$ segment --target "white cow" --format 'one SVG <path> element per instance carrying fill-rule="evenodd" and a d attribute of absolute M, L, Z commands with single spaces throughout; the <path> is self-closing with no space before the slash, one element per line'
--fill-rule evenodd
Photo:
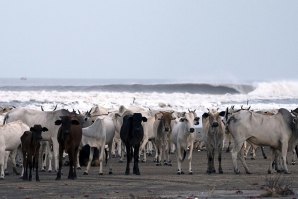
<path fill-rule="evenodd" d="M 173 126 L 171 138 L 172 142 L 175 146 L 176 150 L 177 163 L 178 169 L 177 174 L 184 174 L 181 167 L 182 162 L 185 158 L 186 154 L 186 152 L 189 148 L 189 154 L 188 158 L 189 166 L 189 171 L 188 169 L 189 174 L 192 174 L 192 156 L 195 137 L 195 132 L 194 125 L 198 125 L 199 123 L 199 119 L 194 111 L 190 111 L 189 113 L 185 113 L 185 115 L 184 116 L 180 118 L 179 122 L 175 122 Z"/>
<path fill-rule="evenodd" d="M 100 165 L 99 170 L 99 175 L 102 175 L 103 173 L 102 169 L 103 165 L 103 161 L 105 149 L 105 145 L 108 145 L 109 149 L 109 153 L 108 157 L 111 157 L 111 150 L 113 140 L 115 133 L 115 127 L 112 118 L 108 116 L 104 116 L 106 117 L 98 117 L 91 126 L 84 128 L 83 128 L 81 145 L 84 146 L 88 144 L 90 147 L 90 152 L 89 159 L 86 170 L 85 169 L 84 175 L 88 175 L 88 172 L 90 168 L 92 159 L 93 158 L 94 148 L 97 148 L 99 151 L 99 161 Z M 109 174 L 112 174 L 112 169 L 110 164 L 108 160 L 109 172 Z M 79 158 L 77 162 L 78 163 L 77 167 L 80 167 L 79 162 Z"/>
<path fill-rule="evenodd" d="M 6 152 L 8 151 L 16 153 L 17 150 L 21 143 L 21 137 L 25 131 L 29 131 L 29 126 L 20 121 L 16 121 L 2 126 L 0 126 L 0 179 L 4 179 L 4 165 L 7 160 L 6 156 L 7 157 Z M 15 162 L 15 158 L 12 158 L 14 169 L 16 172 Z"/>
<path fill-rule="evenodd" d="M 282 165 L 285 173 L 289 173 L 286 162 L 286 158 L 289 144 L 294 143 L 298 140 L 296 135 L 298 127 L 297 117 L 292 116 L 288 110 L 284 109 L 279 109 L 277 114 L 273 115 L 266 115 L 260 114 L 246 110 L 242 110 L 238 112 L 232 114 L 229 118 L 227 123 L 227 127 L 229 131 L 232 135 L 234 140 L 234 147 L 232 151 L 232 157 L 234 168 L 234 173 L 239 174 L 240 172 L 237 163 L 237 158 L 240 151 L 245 141 L 261 146 L 268 146 L 275 152 L 280 152 L 280 156 L 282 157 Z M 246 173 L 251 173 L 248 168 L 242 154 L 239 155 L 240 159 L 245 169 Z M 270 161 L 268 170 L 268 174 L 272 172 L 272 158 L 270 155 Z"/>
<path fill-rule="evenodd" d="M 153 141 L 152 142 L 153 147 L 157 147 L 155 145 L 156 131 L 154 131 L 153 126 L 155 121 L 155 117 L 148 117 L 147 120 L 147 122 L 143 122 L 142 125 L 144 130 L 144 134 L 142 143 L 140 147 L 140 155 L 143 151 L 143 160 L 141 161 L 146 162 L 147 160 L 146 156 L 146 152 L 145 148 L 149 141 L 149 139 Z M 156 154 L 157 156 L 157 153 Z"/>

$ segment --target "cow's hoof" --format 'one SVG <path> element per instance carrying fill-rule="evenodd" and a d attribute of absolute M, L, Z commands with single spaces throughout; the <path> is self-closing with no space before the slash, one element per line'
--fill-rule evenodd
<path fill-rule="evenodd" d="M 145 161 L 144 159 L 140 162 L 145 163 L 146 163 L 146 159 Z"/>
<path fill-rule="evenodd" d="M 181 175 L 181 172 L 179 171 L 178 170 L 177 175 Z"/>
<path fill-rule="evenodd" d="M 54 180 L 61 180 L 61 176 L 59 179 L 58 177 Z"/>
<path fill-rule="evenodd" d="M 99 175 L 103 175 L 103 173 L 99 173 Z"/>
<path fill-rule="evenodd" d="M 223 171 L 221 170 L 219 170 L 219 174 L 223 174 Z"/>
<path fill-rule="evenodd" d="M 109 171 L 109 175 L 113 174 L 113 172 L 111 171 Z"/>
<path fill-rule="evenodd" d="M 4 180 L 4 177 L 0 177 L 0 180 Z"/>
<path fill-rule="evenodd" d="M 41 172 L 46 172 L 46 169 L 41 169 Z"/>
<path fill-rule="evenodd" d="M 234 169 L 235 174 L 240 174 L 240 170 L 238 169 Z"/>
<path fill-rule="evenodd" d="M 253 174 L 249 171 L 246 171 L 246 174 Z"/>
<path fill-rule="evenodd" d="M 123 159 L 122 161 L 121 159 L 117 162 L 122 163 L 123 163 Z"/>
<path fill-rule="evenodd" d="M 190 170 L 189 175 L 192 175 L 194 173 L 191 171 Z"/>
<path fill-rule="evenodd" d="M 251 157 L 251 160 L 255 160 L 257 158 Z"/>
<path fill-rule="evenodd" d="M 88 175 L 88 172 L 84 171 L 83 175 Z"/>
<path fill-rule="evenodd" d="M 161 166 L 161 163 L 156 163 L 156 166 Z"/>
<path fill-rule="evenodd" d="M 53 170 L 48 170 L 49 173 L 53 172 L 51 171 Z"/>
<path fill-rule="evenodd" d="M 265 157 L 264 155 L 264 159 L 267 159 L 266 155 Z"/>
<path fill-rule="evenodd" d="M 290 174 L 292 173 L 288 171 L 284 171 L 284 174 Z"/>
<path fill-rule="evenodd" d="M 81 170 L 82 168 L 81 167 L 77 167 L 77 170 Z"/>

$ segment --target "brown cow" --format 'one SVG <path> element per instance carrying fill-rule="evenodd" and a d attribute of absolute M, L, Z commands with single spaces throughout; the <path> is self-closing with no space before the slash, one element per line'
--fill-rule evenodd
<path fill-rule="evenodd" d="M 64 149 L 67 154 L 68 152 L 69 160 L 69 170 L 68 179 L 76 179 L 77 177 L 76 173 L 77 155 L 79 147 L 81 142 L 82 136 L 82 127 L 76 116 L 62 116 L 61 115 L 60 120 L 56 120 L 55 125 L 61 125 L 58 131 L 57 139 L 59 144 L 59 167 L 57 175 L 56 180 L 60 180 L 61 178 L 62 160 L 62 156 L 64 151 Z"/>
<path fill-rule="evenodd" d="M 42 125 L 35 125 L 29 129 L 31 130 L 29 131 L 25 131 L 23 135 L 21 137 L 21 143 L 23 155 L 23 168 L 24 166 L 23 180 L 27 180 L 31 181 L 32 179 L 32 173 L 33 163 L 36 171 L 36 181 L 39 181 L 38 168 L 39 150 L 40 146 L 40 142 L 42 139 L 41 133 L 49 130 L 45 127 L 40 126 Z M 29 180 L 28 177 L 28 165 L 29 167 Z"/>

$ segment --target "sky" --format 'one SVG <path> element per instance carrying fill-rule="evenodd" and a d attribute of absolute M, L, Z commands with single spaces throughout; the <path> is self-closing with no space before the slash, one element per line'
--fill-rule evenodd
<path fill-rule="evenodd" d="M 136 0 L 112 1 L 91 0 L 85 1 L 71 0 L 29 1 L 0 1 L 0 78 L 46 78 L 135 79 L 176 79 L 202 81 L 227 81 L 225 82 L 264 80 L 298 80 L 298 0 L 283 1 L 271 0 L 164 0 Z"/>

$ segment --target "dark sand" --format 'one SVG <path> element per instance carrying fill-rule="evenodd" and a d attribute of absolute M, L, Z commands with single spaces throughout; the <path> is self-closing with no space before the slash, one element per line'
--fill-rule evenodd
<path fill-rule="evenodd" d="M 177 166 L 175 154 L 170 156 L 174 166 L 156 166 L 153 162 L 153 158 L 149 157 L 147 163 L 140 163 L 141 176 L 131 175 L 124 175 L 125 167 L 126 163 L 119 163 L 117 158 L 112 158 L 113 174 L 108 176 L 108 169 L 104 166 L 104 175 L 98 176 L 98 167 L 92 167 L 88 176 L 82 175 L 83 170 L 78 170 L 78 180 L 67 180 L 68 167 L 64 167 L 64 174 L 61 181 L 55 181 L 56 174 L 54 172 L 50 173 L 44 173 L 40 172 L 40 182 L 29 182 L 21 180 L 15 175 L 5 176 L 4 180 L 0 181 L 0 199 L 5 198 L 106 198 L 255 198 L 266 192 L 264 186 L 266 185 L 267 171 L 269 160 L 264 160 L 258 150 L 256 160 L 247 160 L 247 163 L 253 174 L 249 175 L 245 174 L 240 161 L 238 161 L 241 171 L 240 175 L 234 174 L 230 153 L 223 153 L 223 166 L 224 174 L 214 174 L 210 175 L 206 174 L 207 163 L 205 150 L 200 152 L 195 151 L 193 154 L 193 175 L 187 175 L 188 165 L 187 160 L 183 164 L 183 169 L 186 174 L 180 175 L 176 174 Z M 292 173 L 287 175 L 282 174 L 280 178 L 288 184 L 291 184 L 291 188 L 295 191 L 296 195 L 287 197 L 292 198 L 297 198 L 298 190 L 298 165 L 289 165 L 289 171 Z M 267 155 L 269 155 L 268 149 L 266 149 Z M 271 177 L 277 174 L 270 174 Z M 216 169 L 218 164 L 216 160 Z M 10 173 L 13 170 L 9 168 Z"/>

